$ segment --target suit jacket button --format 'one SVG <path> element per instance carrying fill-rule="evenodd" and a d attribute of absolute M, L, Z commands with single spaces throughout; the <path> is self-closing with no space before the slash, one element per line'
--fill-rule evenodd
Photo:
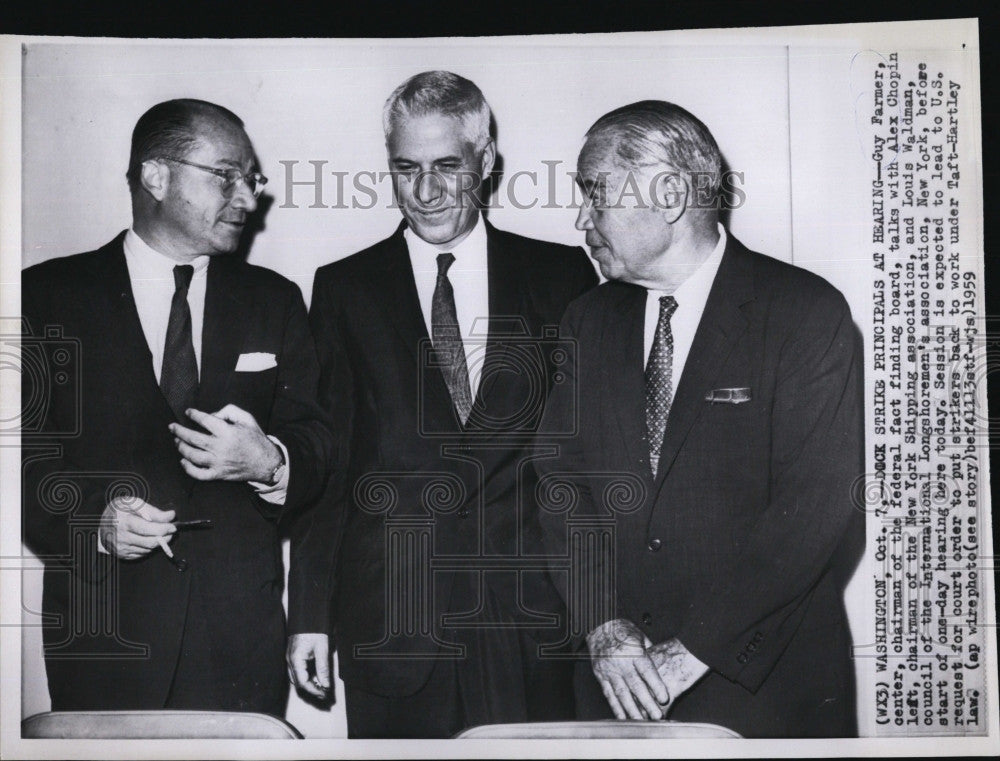
<path fill-rule="evenodd" d="M 660 550 L 662 543 L 659 538 L 653 538 L 649 541 L 648 546 L 649 550 L 653 552 Z"/>
<path fill-rule="evenodd" d="M 458 516 L 463 519 L 468 517 L 469 513 L 468 509 L 463 507 L 458 512 Z"/>
<path fill-rule="evenodd" d="M 648 627 L 652 624 L 652 616 L 648 612 L 642 614 L 642 624 Z"/>

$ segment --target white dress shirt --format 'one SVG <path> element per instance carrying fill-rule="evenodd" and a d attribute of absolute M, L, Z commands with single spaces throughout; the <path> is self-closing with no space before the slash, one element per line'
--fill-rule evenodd
<path fill-rule="evenodd" d="M 457 245 L 439 245 L 429 243 L 420 238 L 408 227 L 403 231 L 414 275 L 418 296 L 428 333 L 432 336 L 432 303 L 438 275 L 437 254 L 450 253 L 456 257 L 447 274 L 454 292 L 457 319 L 465 351 L 470 380 L 471 398 L 475 400 L 481 376 L 489 326 L 487 234 L 483 218 L 481 213 L 475 226 L 465 239 Z"/>
<path fill-rule="evenodd" d="M 644 367 L 647 362 L 652 347 L 660 311 L 659 297 L 666 295 L 674 295 L 678 305 L 670 321 L 673 340 L 672 388 L 676 393 L 683 370 L 726 246 L 727 236 L 724 227 L 719 223 L 719 240 L 712 253 L 672 294 L 657 290 L 648 290 L 645 313 L 644 348 Z"/>
<path fill-rule="evenodd" d="M 154 250 L 131 228 L 124 238 L 124 251 L 134 300 L 144 335 L 152 357 L 153 369 L 156 379 L 160 381 L 171 304 L 175 288 L 174 267 L 181 263 Z M 194 268 L 187 299 L 191 315 L 193 346 L 200 374 L 205 299 L 209 256 L 202 255 L 189 262 Z M 250 482 L 263 499 L 274 504 L 285 504 L 290 468 L 287 449 L 276 437 L 267 436 L 281 451 L 286 464 L 279 482 L 274 486 L 256 482 Z"/>

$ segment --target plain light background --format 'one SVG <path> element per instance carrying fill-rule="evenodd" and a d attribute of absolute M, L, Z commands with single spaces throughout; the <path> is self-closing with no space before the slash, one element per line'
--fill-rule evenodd
<path fill-rule="evenodd" d="M 294 180 L 312 180 L 312 161 L 325 161 L 324 201 L 336 201 L 334 171 L 354 174 L 386 170 L 380 114 L 384 100 L 409 75 L 428 69 L 448 69 L 474 80 L 483 91 L 495 114 L 506 182 L 519 171 L 538 173 L 538 192 L 524 194 L 528 181 L 518 180 L 519 199 L 538 202 L 534 209 L 493 209 L 489 217 L 496 226 L 533 237 L 582 245 L 584 236 L 574 229 L 575 209 L 542 207 L 549 195 L 544 161 L 559 162 L 556 198 L 568 202 L 572 191 L 565 173 L 574 169 L 583 134 L 596 118 L 615 107 L 646 98 L 674 101 L 693 112 L 711 128 L 731 169 L 744 173 L 745 205 L 732 213 L 729 229 L 749 247 L 819 272 L 845 293 L 863 335 L 869 333 L 871 276 L 867 186 L 870 163 L 856 127 L 854 104 L 859 94 L 851 75 L 858 44 L 847 38 L 832 46 L 736 44 L 666 45 L 659 35 L 408 41 L 113 43 L 31 44 L 24 58 L 23 99 L 22 207 L 23 265 L 99 247 L 131 223 L 125 178 L 130 134 L 137 118 L 153 104 L 174 97 L 195 97 L 222 104 L 241 116 L 258 153 L 273 203 L 248 258 L 298 282 L 308 302 L 314 269 L 389 236 L 400 220 L 384 181 L 375 209 L 311 208 L 313 188 L 297 186 L 291 199 L 299 208 L 286 208 L 285 162 L 294 162 Z M 23 716 L 48 709 L 39 623 L 41 571 L 24 572 Z M 338 703 L 330 713 L 318 711 L 292 693 L 287 718 L 308 737 L 345 737 L 342 685 L 338 684 Z M 866 574 L 858 574 L 848 591 L 848 606 L 856 642 L 871 641 Z M 863 678 L 858 681 L 863 735 L 869 716 Z"/>
<path fill-rule="evenodd" d="M 744 173 L 751 188 L 745 208 L 733 218 L 733 231 L 751 247 L 787 259 L 791 253 L 786 71 L 788 58 L 783 47 L 752 47 L 735 56 L 727 49 L 636 44 L 627 47 L 558 43 L 514 45 L 497 40 L 460 44 L 369 44 L 357 41 L 250 45 L 186 44 L 30 46 L 25 59 L 23 197 L 25 264 L 98 247 L 130 223 L 129 199 L 124 178 L 131 131 L 139 115 L 156 102 L 176 97 L 196 97 L 222 104 L 242 117 L 257 151 L 274 203 L 249 258 L 300 282 L 308 299 L 313 270 L 392 233 L 398 221 L 385 180 L 377 209 L 314 209 L 312 188 L 294 188 L 295 209 L 281 207 L 286 201 L 283 161 L 294 161 L 294 180 L 313 180 L 311 161 L 325 161 L 324 201 L 336 201 L 334 171 L 347 172 L 346 187 L 355 173 L 387 170 L 380 111 L 391 90 L 412 74 L 435 67 L 450 70 L 476 81 L 494 110 L 506 179 L 520 171 L 537 172 L 542 184 L 548 170 L 543 161 L 561 162 L 557 200 L 571 201 L 569 179 L 585 130 L 602 114 L 625 103 L 648 98 L 672 100 L 688 108 L 711 127 L 731 166 Z M 526 235 L 579 244 L 583 237 L 573 229 L 575 210 L 541 208 L 548 196 L 540 189 L 535 209 L 498 208 L 490 216 L 497 225 Z M 530 181 L 517 179 L 517 196 L 531 202 Z"/>

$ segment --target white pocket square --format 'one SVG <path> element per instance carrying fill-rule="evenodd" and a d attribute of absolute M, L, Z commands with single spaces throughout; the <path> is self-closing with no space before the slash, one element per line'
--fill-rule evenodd
<path fill-rule="evenodd" d="M 748 387 L 739 387 L 735 388 L 723 388 L 710 390 L 706 393 L 705 400 L 712 403 L 739 404 L 745 403 L 751 401 L 752 397 L 751 389 Z"/>
<path fill-rule="evenodd" d="M 251 353 L 245 353 L 240 355 L 235 369 L 236 372 L 257 372 L 266 370 L 277 366 L 276 358 L 273 353 L 259 352 L 253 352 Z"/>

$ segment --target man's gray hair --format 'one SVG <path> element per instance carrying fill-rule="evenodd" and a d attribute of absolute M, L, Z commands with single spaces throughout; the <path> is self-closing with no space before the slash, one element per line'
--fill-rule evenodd
<path fill-rule="evenodd" d="M 611 148 L 623 168 L 631 170 L 660 165 L 677 172 L 707 176 L 709 191 L 714 198 L 718 193 L 721 183 L 722 157 L 716 141 L 706 126 L 691 113 L 679 106 L 665 101 L 647 100 L 620 107 L 599 118 L 586 133 L 586 144 Z"/>
<path fill-rule="evenodd" d="M 412 76 L 395 89 L 386 102 L 383 111 L 383 128 L 387 143 L 395 127 L 406 117 L 440 114 L 461 120 L 465 139 L 479 151 L 483 150 L 490 141 L 490 108 L 479 88 L 471 81 L 453 73 L 445 71 L 427 71 Z"/>

